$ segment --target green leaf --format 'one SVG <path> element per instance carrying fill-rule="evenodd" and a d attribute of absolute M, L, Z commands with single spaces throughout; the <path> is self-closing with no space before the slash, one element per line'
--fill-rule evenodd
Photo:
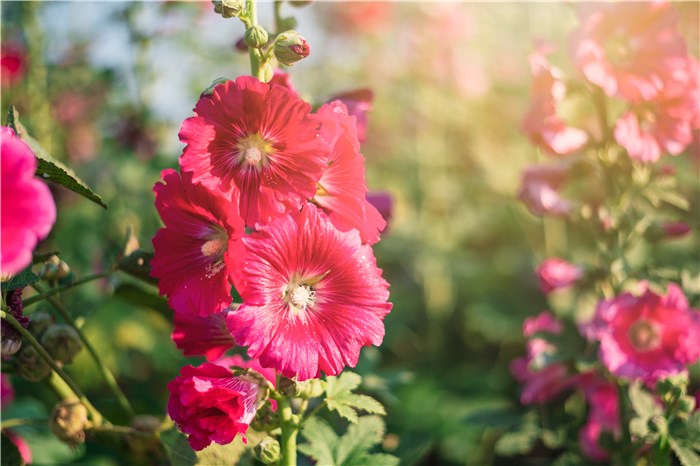
<path fill-rule="evenodd" d="M 37 164 L 36 175 L 46 180 L 65 187 L 70 190 L 87 198 L 106 209 L 107 205 L 102 201 L 101 197 L 92 191 L 71 169 L 52 157 L 34 138 L 30 136 L 19 120 L 17 111 L 13 106 L 9 106 L 7 123 L 15 132 L 33 151 L 37 159 Z"/>
<path fill-rule="evenodd" d="M 173 428 L 160 433 L 160 439 L 164 446 L 166 452 L 173 466 L 194 466 L 196 463 L 196 455 L 194 451 L 190 446 L 185 435 L 180 432 L 177 428 Z"/>
<path fill-rule="evenodd" d="M 17 447 L 4 432 L 1 436 L 0 450 L 2 451 L 2 455 L 0 457 L 0 466 L 21 466 L 25 464 Z"/>
<path fill-rule="evenodd" d="M 22 288 L 30 285 L 39 281 L 41 281 L 39 277 L 31 271 L 31 265 L 16 275 L 12 276 L 8 282 L 2 284 L 3 291 L 9 291 Z"/>
<path fill-rule="evenodd" d="M 150 276 L 151 267 L 150 262 L 155 255 L 151 252 L 138 249 L 125 257 L 119 260 L 117 267 L 120 270 L 134 277 L 151 284 L 157 284 L 157 280 Z"/>
<path fill-rule="evenodd" d="M 680 462 L 683 466 L 696 466 L 700 465 L 700 455 L 698 455 L 687 441 L 680 440 L 669 437 L 669 443 L 678 458 Z"/>
<path fill-rule="evenodd" d="M 494 451 L 499 455 L 509 457 L 527 453 L 532 450 L 539 437 L 540 432 L 535 428 L 530 426 L 525 429 L 512 432 L 508 432 L 499 438 L 495 445 Z"/>
<path fill-rule="evenodd" d="M 328 409 L 336 412 L 353 423 L 357 423 L 359 418 L 356 410 L 361 410 L 373 414 L 386 415 L 384 407 L 375 399 L 366 395 L 356 394 L 352 393 L 352 390 L 358 387 L 362 379 L 359 375 L 351 372 L 346 372 L 337 377 L 328 377 L 326 381 L 326 401 Z"/>
<path fill-rule="evenodd" d="M 336 434 L 326 421 L 316 417 L 312 417 L 307 420 L 300 434 L 309 442 L 298 445 L 298 450 L 302 453 L 314 459 L 318 464 L 327 465 L 335 464 L 334 459 L 335 455 L 334 452 L 338 438 Z"/>
<path fill-rule="evenodd" d="M 155 310 L 170 320 L 172 313 L 166 300 L 158 295 L 150 292 L 137 285 L 129 283 L 121 283 L 115 290 L 114 295 L 136 305 L 145 306 Z"/>
<path fill-rule="evenodd" d="M 221 445 L 214 443 L 199 452 L 195 452 L 196 458 L 196 465 L 206 466 L 217 465 L 238 464 L 246 450 L 254 448 L 263 438 L 262 434 L 249 428 L 245 435 L 249 444 L 244 444 L 240 435 L 239 435 L 230 443 L 226 445 Z"/>
<path fill-rule="evenodd" d="M 356 454 L 365 454 L 368 450 L 382 441 L 385 433 L 385 425 L 383 420 L 377 416 L 363 416 L 357 423 L 349 426 L 347 431 L 338 445 L 336 453 L 337 463 L 344 464 Z"/>
<path fill-rule="evenodd" d="M 643 389 L 641 383 L 635 382 L 629 386 L 629 396 L 632 407 L 637 415 L 647 419 L 655 415 L 664 413 L 662 409 L 656 402 L 652 394 Z"/>

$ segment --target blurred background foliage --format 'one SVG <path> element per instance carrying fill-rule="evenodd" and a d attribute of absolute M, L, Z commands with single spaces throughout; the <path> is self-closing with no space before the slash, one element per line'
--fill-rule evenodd
<path fill-rule="evenodd" d="M 546 160 L 518 130 L 529 101 L 530 72 L 527 57 L 536 38 L 552 40 L 566 53 L 568 32 L 576 25 L 573 5 L 561 3 L 461 3 L 319 2 L 301 10 L 284 5 L 284 13 L 296 16 L 299 30 L 311 44 L 311 57 L 289 69 L 295 87 L 304 98 L 318 105 L 335 94 L 360 88 L 371 88 L 375 98 L 364 149 L 369 189 L 388 191 L 395 201 L 394 219 L 375 252 L 391 288 L 394 309 L 386 320 L 386 336 L 382 348 L 365 348 L 357 371 L 366 375 L 365 388 L 388 405 L 388 435 L 383 448 L 400 457 L 403 465 L 513 464 L 493 451 L 495 441 L 507 427 L 523 422 L 517 384 L 508 371 L 509 361 L 523 353 L 522 320 L 549 307 L 539 292 L 533 271 L 538 262 L 551 255 L 577 256 L 571 248 L 583 235 L 561 221 L 536 218 L 514 199 L 524 167 Z M 163 168 L 175 167 L 182 148 L 177 137 L 180 122 L 189 115 L 201 91 L 219 76 L 232 78 L 249 72 L 247 56 L 233 48 L 244 32 L 239 22 L 215 16 L 209 2 L 2 2 L 2 59 L 16 57 L 14 72 L 2 75 L 2 111 L 15 104 L 28 130 L 55 156 L 68 164 L 108 203 L 107 211 L 63 189 L 52 188 L 58 205 L 58 223 L 38 251 L 58 250 L 77 276 L 106 268 L 116 259 L 130 226 L 146 250 L 160 225 L 153 203 L 152 187 Z M 163 416 L 166 410 L 168 382 L 187 361 L 170 342 L 171 320 L 167 309 L 139 304 L 138 289 L 152 294 L 156 290 L 119 275 L 62 296 L 74 316 L 84 318 L 85 329 L 138 412 Z M 116 449 L 91 444 L 73 451 L 51 437 L 47 429 L 27 426 L 16 429 L 29 440 L 36 464 L 126 464 Z M 125 422 L 85 351 L 69 369 L 91 400 L 114 422 Z M 13 379 L 18 397 L 2 415 L 44 418 L 56 399 L 40 385 Z M 643 258 L 659 257 L 668 268 L 700 248 L 697 234 L 641 253 Z M 694 209 L 698 213 L 698 155 L 664 160 L 678 167 Z M 690 47 L 697 56 L 699 3 L 678 3 Z M 518 464 L 547 464 L 554 455 L 542 447 Z M 270 22 L 272 3 L 261 3 L 262 23 Z"/>

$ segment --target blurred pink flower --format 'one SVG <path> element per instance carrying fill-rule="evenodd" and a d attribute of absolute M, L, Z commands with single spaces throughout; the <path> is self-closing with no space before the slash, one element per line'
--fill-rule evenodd
<path fill-rule="evenodd" d="M 5 41 L 0 49 L 0 72 L 1 86 L 4 88 L 9 87 L 17 83 L 23 78 L 26 71 L 26 55 L 23 46 L 17 43 Z"/>
<path fill-rule="evenodd" d="M 368 123 L 368 112 L 371 110 L 374 97 L 373 92 L 369 89 L 360 89 L 339 94 L 329 99 L 327 104 L 337 100 L 343 103 L 347 108 L 347 112 L 350 116 L 354 116 L 356 120 L 357 136 L 360 143 L 363 143 L 366 139 L 366 134 Z"/>
<path fill-rule="evenodd" d="M 345 366 L 355 366 L 362 346 L 381 344 L 384 334 L 383 318 L 390 310 L 388 284 L 382 277 L 370 246 L 361 244 L 360 236 L 355 229 L 344 233 L 336 229 L 326 215 L 313 204 L 307 204 L 300 212 L 278 219 L 257 233 L 245 237 L 247 261 L 244 271 L 244 286 L 239 290 L 244 303 L 227 317 L 227 323 L 238 345 L 248 346 L 248 355 L 259 359 L 263 366 L 273 368 L 285 376 L 303 380 L 319 377 L 322 371 L 329 375 L 338 375 Z"/>
<path fill-rule="evenodd" d="M 170 395 L 168 406 L 168 413 L 183 433 L 188 434 L 189 445 L 195 450 L 202 450 L 213 442 L 224 445 L 233 441 L 237 434 L 245 434 L 257 411 L 260 386 L 245 376 L 234 376 L 231 370 L 223 366 L 210 363 L 205 363 L 198 367 L 186 366 L 181 369 L 180 375 L 168 384 Z"/>
<path fill-rule="evenodd" d="M 0 374 L 0 406 L 4 408 L 14 401 L 14 397 L 15 393 L 9 375 L 5 374 Z"/>
<path fill-rule="evenodd" d="M 580 267 L 559 258 L 548 258 L 540 264 L 537 270 L 537 275 L 539 279 L 540 287 L 543 293 L 548 294 L 554 290 L 566 288 L 570 286 L 583 277 L 585 271 Z"/>
<path fill-rule="evenodd" d="M 621 97 L 633 102 L 654 99 L 678 71 L 684 69 L 687 55 L 685 42 L 678 30 L 679 15 L 668 2 L 650 2 L 592 3 L 580 4 L 579 12 L 580 27 L 572 37 L 572 50 L 575 62 L 589 81 L 601 87 L 607 95 Z"/>
<path fill-rule="evenodd" d="M 545 215 L 562 216 L 568 215 L 574 207 L 573 203 L 561 197 L 559 190 L 568 178 L 571 167 L 569 163 L 563 163 L 529 167 L 523 172 L 520 189 L 517 196 L 526 206 L 533 215 L 541 216 Z"/>
<path fill-rule="evenodd" d="M 33 460 L 32 454 L 29 445 L 25 439 L 19 435 L 8 429 L 3 430 L 3 432 L 15 445 L 19 452 L 21 457 L 25 464 L 31 464 Z"/>
<path fill-rule="evenodd" d="M 171 336 L 174 343 L 187 357 L 203 355 L 209 362 L 217 359 L 229 349 L 234 346 L 235 342 L 226 325 L 226 317 L 231 310 L 226 310 L 205 316 L 187 312 L 175 312 L 173 316 L 174 329 Z"/>
<path fill-rule="evenodd" d="M 588 137 L 587 133 L 581 129 L 570 127 L 556 114 L 557 107 L 566 96 L 566 89 L 559 70 L 548 63 L 546 56 L 549 52 L 545 45 L 540 45 L 529 57 L 534 78 L 531 87 L 531 103 L 522 125 L 522 129 L 529 137 L 534 144 L 550 154 L 559 155 L 567 155 L 580 149 L 587 143 Z"/>
<path fill-rule="evenodd" d="M 658 95 L 652 99 L 633 106 L 631 110 L 624 115 L 617 121 L 614 133 L 615 140 L 626 149 L 631 158 L 643 162 L 656 162 L 662 154 L 680 155 L 693 140 L 692 128 L 697 127 L 698 117 L 700 113 L 700 93 L 698 89 L 698 62 L 689 56 L 688 67 L 692 71 L 681 73 L 679 78 L 668 82 Z"/>
<path fill-rule="evenodd" d="M 644 283 L 641 296 L 624 293 L 610 300 L 601 301 L 591 322 L 582 325 L 582 332 L 590 341 L 600 341 L 599 357 L 611 373 L 620 377 L 632 380 L 642 380 L 652 387 L 659 379 L 685 372 L 687 365 L 697 362 L 700 357 L 700 310 L 689 308 L 688 303 L 680 288 L 675 284 L 669 284 L 666 296 L 659 295 L 648 289 Z"/>
<path fill-rule="evenodd" d="M 9 377 L 7 374 L 0 374 L 0 407 L 5 408 L 14 401 L 15 392 Z M 8 429 L 3 429 L 2 433 L 6 435 L 15 445 L 18 449 L 23 460 L 26 464 L 30 464 L 32 461 L 32 454 L 26 441 L 22 437 Z"/>
<path fill-rule="evenodd" d="M 583 454 L 592 460 L 600 462 L 609 460 L 610 456 L 608 452 L 601 447 L 599 443 L 601 434 L 608 431 L 615 436 L 620 436 L 620 427 L 617 390 L 615 386 L 596 375 L 595 382 L 589 379 L 587 384 L 582 387 L 589 409 L 587 422 L 579 432 L 579 441 Z"/>
<path fill-rule="evenodd" d="M 2 247 L 0 251 L 0 271 L 3 275 L 19 273 L 31 263 L 33 251 L 39 241 L 48 235 L 56 219 L 56 207 L 50 191 L 46 184 L 34 176 L 37 164 L 36 159 L 31 149 L 8 127 L 0 127 L 0 165 L 2 169 L 0 177 L 0 243 Z"/>
<path fill-rule="evenodd" d="M 384 220 L 385 220 L 386 224 L 385 228 L 380 231 L 380 233 L 386 233 L 390 222 L 393 217 L 394 207 L 394 200 L 392 196 L 389 192 L 381 191 L 376 191 L 372 192 L 367 192 L 366 197 L 367 201 L 375 207 L 381 215 Z"/>
<path fill-rule="evenodd" d="M 681 221 L 676 221 L 674 222 L 667 222 L 662 225 L 666 235 L 665 237 L 668 239 L 673 239 L 683 237 L 691 232 L 691 228 L 689 224 L 685 222 Z"/>
<path fill-rule="evenodd" d="M 380 238 L 380 233 L 387 225 L 378 210 L 366 199 L 366 190 L 364 157 L 360 152 L 360 147 L 355 126 L 355 118 L 349 115 L 344 104 L 338 101 L 323 105 L 316 113 L 321 123 L 320 136 L 330 147 L 330 155 L 328 165 L 317 184 L 317 192 L 312 200 L 326 212 L 334 225 L 341 231 L 358 230 L 363 243 L 375 244 Z"/>

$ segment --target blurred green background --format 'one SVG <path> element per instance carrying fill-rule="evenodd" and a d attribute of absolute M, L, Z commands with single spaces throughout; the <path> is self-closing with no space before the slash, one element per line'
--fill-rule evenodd
<path fill-rule="evenodd" d="M 297 16 L 298 30 L 311 44 L 311 57 L 288 70 L 295 87 L 306 100 L 318 105 L 337 93 L 363 88 L 373 89 L 375 99 L 364 149 L 369 189 L 389 191 L 396 204 L 388 232 L 374 250 L 391 288 L 392 313 L 386 318 L 386 337 L 381 348 L 365 348 L 357 371 L 367 375 L 364 388 L 387 404 L 389 414 L 386 450 L 402 458 L 404 465 L 514 464 L 494 453 L 493 445 L 501 432 L 520 420 L 519 388 L 508 372 L 508 362 L 524 353 L 521 320 L 549 307 L 538 289 L 533 271 L 538 262 L 551 255 L 573 256 L 571 237 L 578 234 L 561 221 L 536 218 L 514 199 L 523 167 L 546 161 L 518 129 L 529 102 L 530 73 L 527 58 L 535 38 L 549 39 L 566 52 L 568 32 L 576 25 L 573 5 L 561 3 L 363 3 L 320 2 L 299 10 L 284 4 L 284 14 Z M 247 57 L 232 46 L 244 34 L 241 23 L 214 15 L 209 2 L 2 2 L 2 57 L 15 53 L 22 63 L 18 76 L 3 75 L 2 111 L 15 104 L 27 128 L 56 157 L 70 165 L 110 205 L 107 211 L 64 190 L 52 188 L 58 205 L 58 222 L 40 251 L 58 250 L 77 276 L 105 268 L 117 256 L 130 226 L 146 250 L 159 225 L 151 190 L 163 168 L 175 167 L 182 148 L 177 136 L 180 122 L 189 115 L 201 92 L 218 76 L 233 78 L 249 72 Z M 170 341 L 171 324 L 168 312 L 137 304 L 126 291 L 125 283 L 152 292 L 147 286 L 120 275 L 63 296 L 72 314 L 84 317 L 87 332 L 139 413 L 166 414 L 167 384 L 187 362 Z M 72 451 L 54 439 L 46 429 L 26 427 L 18 430 L 29 439 L 36 463 L 127 464 L 117 450 L 91 445 Z M 100 410 L 117 423 L 122 415 L 85 351 L 69 369 Z M 2 416 L 46 417 L 53 395 L 39 385 L 13 379 L 19 396 Z M 691 47 L 698 42 L 698 3 L 681 3 L 683 27 Z M 700 249 L 697 235 L 653 251 L 661 257 L 679 257 Z M 553 454 L 541 448 L 518 464 L 546 464 Z M 261 22 L 270 24 L 273 3 L 261 2 Z M 687 159 L 668 160 L 693 174 L 698 166 Z"/>

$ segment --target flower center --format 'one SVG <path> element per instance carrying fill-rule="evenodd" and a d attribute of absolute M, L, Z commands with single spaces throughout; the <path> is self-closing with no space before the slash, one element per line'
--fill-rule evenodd
<path fill-rule="evenodd" d="M 266 140 L 261 135 L 256 133 L 239 140 L 236 146 L 238 163 L 245 168 L 250 167 L 254 167 L 257 171 L 266 166 L 268 162 L 268 157 L 274 150 L 272 143 Z"/>
<path fill-rule="evenodd" d="M 605 55 L 611 64 L 617 66 L 621 66 L 626 64 L 630 58 L 632 53 L 632 48 L 628 38 L 621 35 L 618 35 L 605 42 Z"/>
<path fill-rule="evenodd" d="M 654 104 L 649 103 L 640 105 L 636 112 L 640 129 L 644 132 L 651 132 L 654 128 L 657 121 L 658 109 Z"/>
<path fill-rule="evenodd" d="M 307 306 L 311 306 L 315 303 L 316 297 L 315 299 L 316 292 L 311 289 L 311 287 L 304 285 L 299 285 L 291 292 L 290 299 L 292 304 L 296 307 L 302 310 L 305 310 Z"/>
<path fill-rule="evenodd" d="M 628 330 L 628 337 L 630 342 L 635 349 L 641 352 L 651 351 L 658 348 L 661 343 L 661 337 L 658 330 L 654 324 L 648 320 L 642 319 L 633 323 Z"/>
<path fill-rule="evenodd" d="M 205 267 L 205 273 L 208 278 L 212 278 L 222 270 L 225 266 L 223 258 L 228 248 L 228 237 L 225 231 L 219 227 L 216 227 L 214 231 L 204 237 L 205 241 L 200 248 L 202 255 L 209 260 Z"/>
<path fill-rule="evenodd" d="M 291 314 L 295 316 L 299 316 L 303 319 L 307 310 L 315 305 L 317 301 L 317 294 L 314 288 L 331 272 L 329 271 L 316 276 L 309 276 L 301 277 L 300 275 L 294 274 L 286 285 L 282 288 L 282 298 L 284 302 L 288 304 Z"/>

